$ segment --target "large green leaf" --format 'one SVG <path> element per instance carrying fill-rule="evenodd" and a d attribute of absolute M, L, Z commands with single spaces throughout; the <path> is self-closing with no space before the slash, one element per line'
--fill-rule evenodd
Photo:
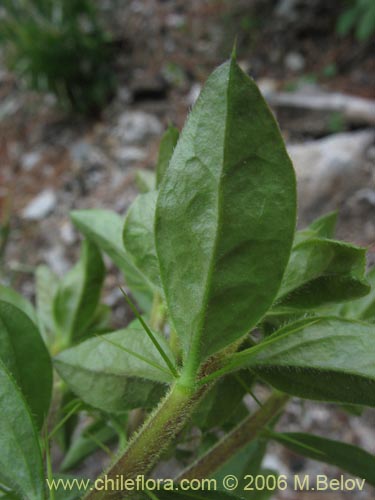
<path fill-rule="evenodd" d="M 0 301 L 0 358 L 16 380 L 23 393 L 38 426 L 41 427 L 49 409 L 52 387 L 52 367 L 49 354 L 34 322 L 22 311 L 10 303 Z"/>
<path fill-rule="evenodd" d="M 69 345 L 71 341 L 79 340 L 86 332 L 88 327 L 92 321 L 99 303 L 105 272 L 104 264 L 100 253 L 96 245 L 88 240 L 84 240 L 80 258 L 78 262 L 63 278 L 60 283 L 54 300 L 53 309 L 56 328 L 63 338 L 65 345 Z"/>
<path fill-rule="evenodd" d="M 0 301 L 4 301 L 12 304 L 22 311 L 37 325 L 38 321 L 36 312 L 34 308 L 30 302 L 17 292 L 11 288 L 0 284 Z"/>
<path fill-rule="evenodd" d="M 311 237 L 295 245 L 292 250 L 291 257 L 284 276 L 277 298 L 275 308 L 279 310 L 283 307 L 290 307 L 306 309 L 314 308 L 323 304 L 341 302 L 366 295 L 370 289 L 365 279 L 366 249 L 354 246 L 343 242 L 315 237 Z"/>
<path fill-rule="evenodd" d="M 123 272 L 126 282 L 141 308 L 147 312 L 151 307 L 153 295 L 152 285 L 140 271 L 134 265 L 131 258 L 124 249 L 122 238 L 123 226 L 124 222 L 123 218 L 116 213 L 108 210 L 83 210 L 70 212 L 72 220 L 78 229 L 89 239 L 98 245 L 111 259 L 119 269 Z"/>
<path fill-rule="evenodd" d="M 11 487 L 19 498 L 34 500 L 44 500 L 44 486 L 45 482 L 40 448 L 37 433 L 27 405 L 15 381 L 0 359 L 0 405 L 1 409 L 0 428 L 0 477 L 5 481 L 7 486 Z"/>
<path fill-rule="evenodd" d="M 123 234 L 123 241 L 125 249 L 132 257 L 134 263 L 142 272 L 156 287 L 160 287 L 160 278 L 159 265 L 156 253 L 155 245 L 154 228 L 155 212 L 157 193 L 156 191 L 150 191 L 149 193 L 141 194 L 136 198 L 130 207 L 126 216 Z"/>
<path fill-rule="evenodd" d="M 168 129 L 165 132 L 162 137 L 159 148 L 159 152 L 157 164 L 156 175 L 156 179 L 157 187 L 159 187 L 168 167 L 174 151 L 176 145 L 179 138 L 179 130 L 175 127 L 173 125 L 169 125 Z"/>
<path fill-rule="evenodd" d="M 232 60 L 219 67 L 210 77 L 190 115 L 176 147 L 165 177 L 161 185 L 156 210 L 156 244 L 162 280 L 172 320 L 178 334 L 181 338 L 185 356 L 191 354 L 191 358 L 202 359 L 226 346 L 242 336 L 254 325 L 269 307 L 276 295 L 289 257 L 295 226 L 296 197 L 294 172 L 276 123 L 254 82 Z"/>
<path fill-rule="evenodd" d="M 287 393 L 305 398 L 375 406 L 375 325 L 332 317 L 326 318 L 311 318 L 299 321 L 278 331 L 256 346 L 234 355 L 230 363 L 234 367 L 248 367 L 275 387 Z"/>
<path fill-rule="evenodd" d="M 293 451 L 300 454 L 316 460 L 334 465 L 352 474 L 360 477 L 366 480 L 370 484 L 375 486 L 375 456 L 362 449 L 355 446 L 337 441 L 314 435 L 303 433 L 272 433 L 271 437 Z"/>
<path fill-rule="evenodd" d="M 55 358 L 56 369 L 72 390 L 84 401 L 93 406 L 108 412 L 116 412 L 139 407 L 152 407 L 159 400 L 166 390 L 166 385 L 172 382 L 173 378 L 167 368 L 163 359 L 144 330 L 135 326 L 90 339 L 74 347 L 63 352 Z M 165 339 L 158 334 L 153 333 L 171 360 L 173 356 Z"/>
<path fill-rule="evenodd" d="M 339 307 L 339 314 L 349 318 L 353 318 L 375 323 L 375 267 L 373 267 L 368 273 L 366 277 L 371 286 L 371 290 L 368 295 L 360 299 L 355 300 L 343 305 Z"/>

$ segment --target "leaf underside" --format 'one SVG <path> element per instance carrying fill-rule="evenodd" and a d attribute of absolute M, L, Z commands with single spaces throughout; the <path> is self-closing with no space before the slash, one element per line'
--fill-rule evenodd
<path fill-rule="evenodd" d="M 287 393 L 303 398 L 375 406 L 375 325 L 338 318 L 329 317 L 327 318 L 311 318 L 293 323 L 276 332 L 254 348 L 235 354 L 231 362 L 233 367 L 247 367 L 275 387 Z"/>
<path fill-rule="evenodd" d="M 296 197 L 294 172 L 275 121 L 254 82 L 248 78 L 233 60 L 219 67 L 208 80 L 181 134 L 168 168 L 168 174 L 162 182 L 157 202 L 155 226 L 157 254 L 159 259 L 161 276 L 173 324 L 181 339 L 185 355 L 201 360 L 240 338 L 254 325 L 270 306 L 278 290 L 290 252 L 295 226 Z"/>

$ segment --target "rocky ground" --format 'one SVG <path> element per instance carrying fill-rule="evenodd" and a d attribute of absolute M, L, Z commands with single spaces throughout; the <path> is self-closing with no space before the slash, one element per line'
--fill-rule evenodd
<path fill-rule="evenodd" d="M 60 276 L 71 266 L 77 255 L 79 238 L 69 219 L 69 211 L 78 208 L 109 208 L 123 214 L 138 192 L 135 180 L 137 170 L 153 170 L 161 133 L 170 121 L 181 127 L 206 77 L 214 66 L 228 56 L 235 34 L 238 34 L 239 62 L 256 80 L 280 122 L 299 181 L 300 227 L 329 210 L 339 209 L 338 236 L 369 248 L 369 265 L 375 262 L 375 67 L 369 43 L 359 43 L 351 38 L 339 39 L 333 29 L 338 2 L 278 1 L 276 9 L 269 9 L 272 2 L 182 1 L 132 0 L 124 5 L 119 1 L 115 17 L 112 11 L 104 11 L 108 23 L 123 47 L 117 61 L 119 84 L 117 95 L 98 119 L 90 121 L 64 115 L 50 96 L 40 96 L 26 90 L 0 65 L 0 213 L 2 221 L 10 213 L 10 234 L 2 267 L 2 279 L 33 299 L 33 271 L 38 264 L 46 263 Z M 295 401 L 289 407 L 283 424 L 290 430 L 304 429 L 357 444 L 375 452 L 375 416 L 370 411 L 361 419 L 331 407 Z M 299 458 L 277 447 L 267 457 L 267 465 L 288 474 L 299 473 L 338 475 L 334 468 Z M 106 283 L 106 302 L 114 308 L 115 325 L 124 324 L 126 313 L 117 287 L 118 275 L 111 268 Z M 334 499 L 355 498 L 350 494 L 333 493 L 325 495 L 310 493 L 308 499 Z M 281 494 L 275 498 L 303 499 L 300 493 L 294 497 L 289 490 L 287 498 Z M 368 490 L 356 498 L 370 499 L 372 493 Z"/>

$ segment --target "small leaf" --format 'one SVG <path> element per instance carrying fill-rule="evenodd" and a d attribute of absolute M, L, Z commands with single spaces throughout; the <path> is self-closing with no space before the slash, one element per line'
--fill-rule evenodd
<path fill-rule="evenodd" d="M 254 82 L 232 60 L 219 67 L 209 78 L 187 121 L 172 157 L 158 196 L 155 221 L 156 243 L 162 281 L 173 325 L 181 339 L 185 356 L 195 363 L 227 346 L 247 333 L 267 310 L 275 298 L 290 254 L 295 226 L 296 195 L 294 171 L 275 120 Z"/>
<path fill-rule="evenodd" d="M 123 272 L 126 282 L 139 305 L 146 313 L 151 307 L 153 296 L 153 289 L 151 284 L 147 279 L 134 265 L 131 258 L 124 249 L 123 245 L 122 236 L 124 221 L 117 213 L 107 210 L 83 210 L 71 212 L 71 217 L 73 222 L 76 226 L 88 239 L 92 241 L 107 254 L 119 269 Z"/>
<path fill-rule="evenodd" d="M 335 303 L 363 296 L 369 292 L 369 286 L 365 279 L 366 249 L 358 247 L 342 242 L 323 238 L 311 237 L 299 243 L 293 247 L 291 257 L 288 265 L 273 309 L 280 310 L 284 307 L 307 309 L 315 308 L 324 304 Z"/>
<path fill-rule="evenodd" d="M 147 193 L 154 190 L 156 187 L 156 176 L 154 172 L 152 171 L 147 170 L 143 169 L 138 169 L 136 173 L 135 181 L 138 189 L 141 193 Z"/>
<path fill-rule="evenodd" d="M 209 429 L 214 427 L 218 427 L 227 422 L 238 409 L 246 392 L 247 392 L 243 385 L 238 380 L 238 374 L 231 374 L 218 381 L 200 403 L 195 412 L 192 419 L 193 423 L 202 429 Z M 249 386 L 254 378 L 254 377 L 250 374 L 245 377 Z"/>
<path fill-rule="evenodd" d="M 339 468 L 364 479 L 371 485 L 375 486 L 375 456 L 362 449 L 355 446 L 337 441 L 314 435 L 302 433 L 271 433 L 270 437 L 295 452 L 304 456 L 339 467 Z"/>
<path fill-rule="evenodd" d="M 25 313 L 36 326 L 38 323 L 37 315 L 35 310 L 31 303 L 21 295 L 11 288 L 0 284 L 0 301 L 2 301 L 10 303 Z"/>
<path fill-rule="evenodd" d="M 299 243 L 308 239 L 316 237 L 327 238 L 333 238 L 335 232 L 337 221 L 338 213 L 337 211 L 333 211 L 315 220 L 305 229 L 296 232 L 295 239 L 295 245 Z"/>
<path fill-rule="evenodd" d="M 21 389 L 39 428 L 41 427 L 49 409 L 52 387 L 52 367 L 50 357 L 38 330 L 36 326 L 25 313 L 10 303 L 0 301 L 0 358 L 15 379 Z"/>
<path fill-rule="evenodd" d="M 44 500 L 44 476 L 40 446 L 36 430 L 27 405 L 14 379 L 0 359 L 0 405 L 1 409 L 0 430 L 0 476 L 14 491 L 16 495 L 26 499 Z"/>
<path fill-rule="evenodd" d="M 166 386 L 173 381 L 173 377 L 166 368 L 163 359 L 146 333 L 139 324 L 134 326 L 85 341 L 77 346 L 63 352 L 55 358 L 56 369 L 72 390 L 87 403 L 106 412 L 118 412 L 139 407 L 149 408 L 155 405 L 165 392 Z M 173 356 L 165 339 L 156 333 L 153 333 L 172 361 Z"/>
<path fill-rule="evenodd" d="M 248 475 L 256 476 L 260 473 L 260 469 L 266 449 L 268 439 L 260 438 L 253 441 L 231 457 L 229 459 L 213 476 L 218 482 L 218 488 L 223 490 L 223 479 L 228 475 L 233 475 L 239 479 L 238 487 L 232 492 L 240 494 L 247 499 L 255 492 L 248 492 L 244 489 L 249 482 L 249 478 L 244 477 Z"/>
<path fill-rule="evenodd" d="M 233 368 L 247 367 L 275 387 L 289 394 L 309 399 L 375 406 L 375 326 L 360 322 L 328 317 L 328 318 L 311 318 L 299 321 L 278 331 L 256 346 L 234 355 L 230 364 Z"/>
<path fill-rule="evenodd" d="M 138 195 L 130 207 L 126 216 L 123 234 L 123 241 L 125 249 L 131 256 L 136 267 L 158 288 L 160 288 L 160 276 L 159 265 L 156 253 L 155 244 L 154 229 L 155 211 L 157 194 L 155 190 L 149 193 Z"/>
<path fill-rule="evenodd" d="M 105 271 L 104 264 L 100 253 L 96 246 L 87 239 L 83 243 L 80 259 L 76 265 L 64 276 L 59 285 L 53 305 L 54 317 L 57 330 L 61 333 L 67 345 L 72 341 L 76 341 L 83 337 L 88 327 L 92 321 L 99 302 Z"/>
<path fill-rule="evenodd" d="M 176 145 L 179 138 L 179 130 L 175 127 L 170 124 L 168 128 L 163 135 L 160 143 L 159 152 L 156 171 L 157 187 L 159 187 L 168 167 L 174 151 Z"/>
<path fill-rule="evenodd" d="M 41 265 L 36 268 L 35 278 L 36 284 L 35 286 L 36 290 L 36 303 L 39 328 L 48 345 L 51 346 L 55 340 L 56 336 L 53 312 L 53 304 L 59 281 L 57 276 L 46 266 Z"/>
<path fill-rule="evenodd" d="M 60 467 L 60 470 L 64 472 L 74 467 L 78 464 L 85 458 L 99 448 L 99 442 L 104 444 L 112 441 L 117 437 L 117 433 L 114 428 L 105 421 L 99 420 L 87 426 L 76 438 L 65 455 Z"/>
<path fill-rule="evenodd" d="M 346 304 L 340 305 L 338 313 L 348 318 L 363 320 L 368 322 L 375 323 L 375 267 L 373 267 L 368 273 L 366 277 L 371 286 L 371 290 L 369 294 L 360 299 L 354 300 Z"/>

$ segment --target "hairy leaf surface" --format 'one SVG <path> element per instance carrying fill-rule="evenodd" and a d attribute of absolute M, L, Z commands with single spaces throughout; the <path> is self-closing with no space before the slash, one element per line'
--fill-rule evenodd
<path fill-rule="evenodd" d="M 56 337 L 54 318 L 53 309 L 53 305 L 59 282 L 58 277 L 54 274 L 50 268 L 44 265 L 41 265 L 37 267 L 35 274 L 36 300 L 36 304 L 38 320 L 38 325 L 41 332 L 48 345 L 52 345 L 52 344 Z"/>
<path fill-rule="evenodd" d="M 45 482 L 39 441 L 32 417 L 23 396 L 14 379 L 0 359 L 0 405 L 1 409 L 0 428 L 0 476 L 15 492 L 17 497 L 38 500 L 44 500 L 44 486 Z"/>
<path fill-rule="evenodd" d="M 123 247 L 122 234 L 124 221 L 122 217 L 116 213 L 108 210 L 82 210 L 70 212 L 72 220 L 78 229 L 90 240 L 97 244 L 111 259 L 119 269 L 123 272 L 126 283 L 130 288 L 132 293 L 140 306 L 144 311 L 148 311 L 152 303 L 153 292 L 151 283 L 147 279 L 134 265 L 131 258 L 126 252 Z"/>
<path fill-rule="evenodd" d="M 34 322 L 22 311 L 10 303 L 0 301 L 0 357 L 6 367 L 12 375 L 22 391 L 39 428 L 41 427 L 49 409 L 52 387 L 52 366 L 49 354 Z"/>
<path fill-rule="evenodd" d="M 171 124 L 163 135 L 160 143 L 159 150 L 156 173 L 156 177 L 157 187 L 159 187 L 168 167 L 174 151 L 176 145 L 179 138 L 179 130 Z"/>
<path fill-rule="evenodd" d="M 287 393 L 305 398 L 375 406 L 375 325 L 337 318 L 311 318 L 299 321 L 279 330 L 255 347 L 235 354 L 231 362 L 234 367 L 248 367 L 275 387 Z"/>
<path fill-rule="evenodd" d="M 72 390 L 84 401 L 93 406 L 108 412 L 116 412 L 139 407 L 149 408 L 155 404 L 165 392 L 167 384 L 171 383 L 173 379 L 168 371 L 163 359 L 144 330 L 139 326 L 134 326 L 108 334 L 90 339 L 74 347 L 63 352 L 55 358 L 56 369 Z M 164 338 L 154 332 L 159 342 L 172 361 L 173 356 Z"/>
<path fill-rule="evenodd" d="M 369 294 L 360 299 L 354 300 L 346 304 L 341 305 L 339 308 L 339 313 L 345 317 L 358 319 L 370 322 L 375 324 L 375 267 L 373 267 L 368 273 L 366 277 L 371 286 L 371 290 Z"/>
<path fill-rule="evenodd" d="M 123 239 L 124 247 L 131 256 L 136 266 L 155 286 L 160 288 L 160 276 L 159 265 L 156 253 L 155 244 L 154 228 L 155 212 L 157 194 L 156 190 L 151 192 L 139 195 L 134 201 L 130 207 L 126 216 L 123 234 Z"/>
<path fill-rule="evenodd" d="M 242 336 L 254 325 L 269 307 L 276 295 L 289 257 L 295 226 L 296 193 L 294 172 L 275 121 L 257 87 L 232 60 L 219 67 L 210 77 L 190 115 L 173 154 L 166 176 L 161 185 L 156 210 L 156 244 L 162 280 L 172 320 L 181 339 L 185 355 L 195 359 L 202 359 L 226 346 Z"/>
<path fill-rule="evenodd" d="M 375 486 L 375 456 L 362 449 L 355 446 L 337 441 L 314 435 L 303 433 L 272 433 L 271 437 L 293 451 L 300 454 L 319 461 L 334 465 L 356 476 L 363 478 L 370 484 Z"/>
<path fill-rule="evenodd" d="M 21 295 L 11 288 L 0 284 L 0 301 L 2 301 L 10 303 L 22 311 L 37 325 L 38 323 L 37 315 L 35 310 L 31 303 Z"/>
<path fill-rule="evenodd" d="M 350 244 L 324 238 L 311 237 L 299 243 L 293 247 L 291 257 L 288 265 L 279 291 L 275 308 L 292 307 L 307 309 L 318 307 L 323 304 L 339 302 L 363 296 L 369 292 L 369 286 L 365 279 L 366 249 L 354 246 Z"/>
<path fill-rule="evenodd" d="M 86 333 L 87 328 L 92 321 L 99 303 L 101 291 L 105 273 L 104 264 L 100 253 L 96 245 L 88 240 L 84 240 L 81 255 L 78 262 L 64 277 L 61 281 L 58 288 L 53 305 L 54 317 L 57 330 L 60 332 L 67 341 L 78 340 Z"/>

